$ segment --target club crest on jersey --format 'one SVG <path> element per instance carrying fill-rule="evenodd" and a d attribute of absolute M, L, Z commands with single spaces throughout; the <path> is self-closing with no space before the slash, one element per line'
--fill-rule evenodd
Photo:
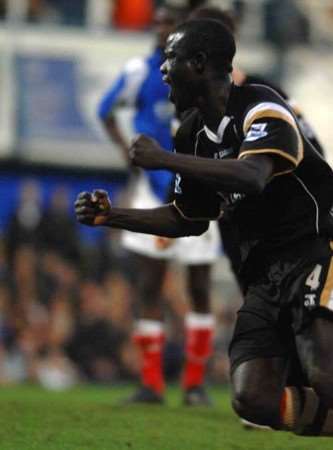
<path fill-rule="evenodd" d="M 264 137 L 268 134 L 265 130 L 266 126 L 267 128 L 267 123 L 258 123 L 256 124 L 252 124 L 247 134 L 246 133 L 245 141 L 250 142 L 251 142 Z"/>
<path fill-rule="evenodd" d="M 216 159 L 222 159 L 228 156 L 233 153 L 233 148 L 231 147 L 229 148 L 223 149 L 217 152 L 214 152 L 213 156 L 215 160 Z"/>

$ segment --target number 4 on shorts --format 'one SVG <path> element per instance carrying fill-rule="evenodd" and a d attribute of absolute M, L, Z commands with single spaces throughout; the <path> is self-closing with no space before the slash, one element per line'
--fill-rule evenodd
<path fill-rule="evenodd" d="M 320 285 L 320 275 L 322 270 L 322 266 L 319 264 L 317 264 L 313 270 L 308 276 L 305 283 L 306 286 L 309 286 L 312 291 L 317 290 Z"/>

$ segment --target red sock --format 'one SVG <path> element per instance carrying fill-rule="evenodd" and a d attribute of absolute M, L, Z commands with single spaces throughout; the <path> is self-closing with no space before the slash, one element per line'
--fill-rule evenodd
<path fill-rule="evenodd" d="M 212 352 L 213 337 L 214 331 L 214 317 L 210 314 L 201 314 L 192 312 L 187 315 L 185 319 L 185 368 L 184 368 L 182 384 L 184 389 L 188 389 L 195 386 L 203 385 L 207 361 Z"/>
<path fill-rule="evenodd" d="M 140 350 L 142 355 L 142 365 L 140 377 L 143 385 L 148 387 L 160 394 L 164 391 L 165 383 L 162 368 L 162 356 L 165 337 L 162 323 L 154 320 L 143 320 L 138 321 L 134 337 L 134 342 Z"/>

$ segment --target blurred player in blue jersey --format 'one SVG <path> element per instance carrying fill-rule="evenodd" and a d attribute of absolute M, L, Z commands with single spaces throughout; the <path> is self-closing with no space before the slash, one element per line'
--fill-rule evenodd
<path fill-rule="evenodd" d="M 140 316 L 135 326 L 134 340 L 142 355 L 141 383 L 139 388 L 129 400 L 133 402 L 158 403 L 162 402 L 165 388 L 162 360 L 165 337 L 161 299 L 161 291 L 169 260 L 181 262 L 187 266 L 187 285 L 190 297 L 192 311 L 185 316 L 185 363 L 182 379 L 182 386 L 184 390 L 184 403 L 188 405 L 209 404 L 209 399 L 203 385 L 207 361 L 212 351 L 214 319 L 210 311 L 210 278 L 211 266 L 218 256 L 220 248 L 219 234 L 216 224 L 212 224 L 207 232 L 199 237 L 187 237 L 175 240 L 125 231 L 122 236 L 122 243 L 135 259 L 140 271 L 138 277 L 137 292 L 140 308 Z M 168 99 L 169 88 L 162 80 L 160 67 L 164 60 L 164 48 L 167 37 L 176 24 L 177 16 L 173 10 L 164 7 L 158 9 L 155 16 L 154 27 L 157 38 L 156 45 L 151 55 L 145 58 L 137 58 L 129 61 L 122 72 L 101 100 L 98 113 L 111 139 L 121 148 L 126 159 L 128 158 L 129 145 L 116 119 L 115 108 L 122 105 L 133 106 L 135 110 L 133 124 L 134 132 L 146 134 L 153 138 L 165 149 L 171 151 L 173 147 L 171 128 L 175 117 L 174 108 Z M 130 206 L 134 208 L 155 208 L 168 201 L 171 190 L 172 176 L 170 172 L 144 170 L 135 175 L 133 192 Z"/>

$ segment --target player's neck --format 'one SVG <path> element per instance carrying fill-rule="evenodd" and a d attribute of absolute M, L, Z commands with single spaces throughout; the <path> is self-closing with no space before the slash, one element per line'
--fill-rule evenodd
<path fill-rule="evenodd" d="M 217 86 L 218 85 L 211 86 L 206 90 L 205 95 L 202 96 L 199 101 L 199 108 L 201 112 L 205 125 L 211 130 L 215 132 L 217 131 L 221 121 L 225 114 L 228 100 L 230 94 L 231 84 L 221 83 Z"/>

